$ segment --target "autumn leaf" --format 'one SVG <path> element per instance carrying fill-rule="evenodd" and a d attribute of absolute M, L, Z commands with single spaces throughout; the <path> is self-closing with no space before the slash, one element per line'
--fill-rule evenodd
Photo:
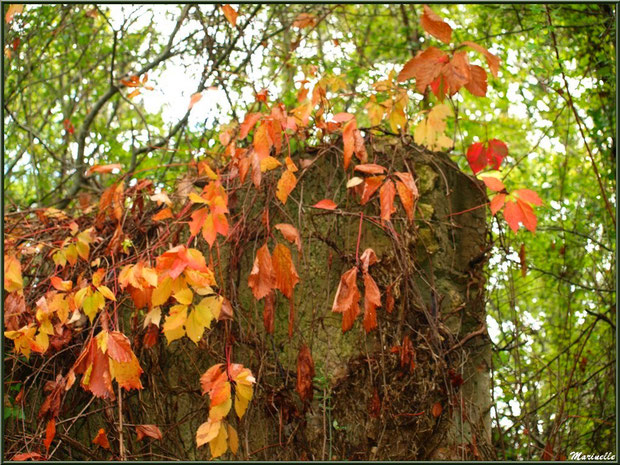
<path fill-rule="evenodd" d="M 266 244 L 265 243 L 257 252 L 255 260 L 248 281 L 248 285 L 251 289 L 256 299 L 259 300 L 266 296 L 272 289 L 276 287 L 276 279 L 272 262 L 272 259 Z"/>
<path fill-rule="evenodd" d="M 397 210 L 394 207 L 394 200 L 396 192 L 394 184 L 389 178 L 382 186 L 380 190 L 380 197 L 381 217 L 382 221 L 391 221 L 391 214 Z"/>
<path fill-rule="evenodd" d="M 285 239 L 290 242 L 295 244 L 297 248 L 300 253 L 302 252 L 302 247 L 301 242 L 300 235 L 297 229 L 293 225 L 289 224 L 280 223 L 275 225 L 274 228 L 282 233 Z"/>
<path fill-rule="evenodd" d="M 294 286 L 299 282 L 299 277 L 293 264 L 290 250 L 284 244 L 277 244 L 274 249 L 272 256 L 273 267 L 275 278 L 275 288 L 279 289 L 287 298 L 292 299 Z"/>
<path fill-rule="evenodd" d="M 93 440 L 93 444 L 96 444 L 103 448 L 108 449 L 110 449 L 110 445 L 106 435 L 105 429 L 101 428 L 98 432 L 96 436 Z"/>
<path fill-rule="evenodd" d="M 418 190 L 412 175 L 406 172 L 396 172 L 395 175 L 400 179 L 396 181 L 396 189 L 401 200 L 401 202 L 406 212 L 409 221 L 413 221 L 414 217 L 414 208 L 415 202 L 419 196 Z"/>
<path fill-rule="evenodd" d="M 506 194 L 500 193 L 493 197 L 493 198 L 490 203 L 490 209 L 492 213 L 492 215 L 494 215 L 504 206 L 505 202 Z"/>
<path fill-rule="evenodd" d="M 188 108 L 188 110 L 191 110 L 194 106 L 194 105 L 200 101 L 202 97 L 202 93 L 200 92 L 196 92 L 198 93 L 195 93 L 191 96 L 190 101 Z M 221 8 L 224 8 L 229 5 L 225 5 L 225 6 Z"/>
<path fill-rule="evenodd" d="M 262 116 L 262 113 L 247 113 L 242 124 L 240 125 L 238 139 L 241 140 L 245 139 L 249 133 L 251 131 Z"/>
<path fill-rule="evenodd" d="M 414 134 L 414 141 L 418 144 L 423 145 L 433 151 L 449 148 L 453 145 L 453 141 L 444 134 L 446 127 L 445 119 L 453 113 L 447 104 L 439 104 L 432 108 L 429 113 L 427 118 L 422 121 L 416 128 Z"/>
<path fill-rule="evenodd" d="M 444 64 L 448 63 L 449 59 L 447 54 L 436 48 L 431 46 L 407 62 L 396 79 L 400 82 L 413 78 L 416 78 L 416 89 L 423 94 L 427 86 L 439 76 L 443 68 Z"/>
<path fill-rule="evenodd" d="M 356 284 L 357 276 L 357 267 L 353 267 L 342 275 L 334 300 L 332 308 L 332 312 L 343 313 L 342 328 L 343 333 L 351 329 L 355 320 L 359 314 L 359 302 L 360 294 Z"/>
<path fill-rule="evenodd" d="M 313 27 L 316 23 L 317 19 L 314 15 L 307 13 L 300 13 L 296 18 L 293 23 L 293 27 L 300 28 Z"/>
<path fill-rule="evenodd" d="M 421 24 L 424 30 L 433 36 L 445 43 L 449 45 L 451 41 L 452 29 L 448 24 L 444 22 L 442 18 L 437 15 L 431 8 L 424 4 L 424 12 L 421 18 Z"/>
<path fill-rule="evenodd" d="M 168 219 L 173 217 L 173 215 L 172 210 L 168 207 L 162 209 L 154 215 L 152 216 L 152 220 L 155 221 L 163 221 L 164 219 Z"/>
<path fill-rule="evenodd" d="M 355 138 L 354 134 L 357 127 L 356 120 L 351 118 L 345 125 L 342 132 L 343 136 L 344 166 L 345 171 L 348 167 L 351 159 L 354 152 L 355 146 Z"/>
<path fill-rule="evenodd" d="M 287 169 L 282 175 L 277 184 L 276 197 L 285 205 L 289 195 L 293 190 L 297 183 L 297 179 L 293 172 Z"/>
<path fill-rule="evenodd" d="M 44 445 L 46 449 L 46 450 L 49 454 L 49 449 L 52 442 L 55 436 L 56 432 L 56 422 L 54 418 L 53 418 L 47 422 L 46 431 L 46 436 L 44 441 Z"/>
<path fill-rule="evenodd" d="M 470 65 L 469 69 L 470 75 L 469 81 L 465 84 L 465 88 L 474 96 L 485 97 L 487 90 L 487 75 L 483 68 L 479 66 L 475 65 Z"/>
<path fill-rule="evenodd" d="M 359 171 L 368 174 L 381 174 L 385 173 L 386 169 L 382 166 L 377 164 L 359 164 L 361 165 L 356 165 L 354 169 L 355 171 Z"/>
<path fill-rule="evenodd" d="M 236 25 L 238 14 L 236 10 L 229 5 L 227 4 L 222 6 L 221 7 L 223 12 L 226 18 L 233 28 L 237 26 Z"/>
<path fill-rule="evenodd" d="M 145 437 L 149 437 L 155 439 L 160 440 L 164 439 L 161 431 L 156 425 L 146 424 L 148 425 L 136 425 L 137 440 L 140 441 Z"/>
<path fill-rule="evenodd" d="M 443 410 L 442 406 L 440 402 L 436 402 L 432 407 L 431 412 L 432 416 L 435 418 L 439 417 L 441 414 Z"/>
<path fill-rule="evenodd" d="M 311 207 L 316 208 L 329 210 L 333 210 L 337 208 L 337 204 L 335 204 L 332 200 L 328 199 L 325 199 L 318 202 Z"/>
<path fill-rule="evenodd" d="M 364 184 L 361 198 L 360 203 L 362 205 L 366 204 L 370 199 L 376 190 L 380 187 L 382 183 L 386 176 L 375 176 L 369 177 L 364 179 Z"/>
<path fill-rule="evenodd" d="M 68 291 L 72 289 L 73 283 L 72 281 L 64 281 L 60 278 L 58 276 L 54 276 L 49 279 L 51 283 L 54 288 L 60 291 Z"/>
<path fill-rule="evenodd" d="M 312 401 L 313 397 L 313 387 L 312 382 L 315 375 L 315 369 L 313 360 L 309 349 L 304 343 L 301 347 L 298 353 L 297 362 L 297 374 L 296 389 L 302 401 L 303 402 Z"/>
<path fill-rule="evenodd" d="M 477 176 L 482 180 L 489 189 L 495 192 L 500 192 L 505 190 L 505 186 L 500 178 L 499 172 L 495 171 L 491 171 Z"/>
<path fill-rule="evenodd" d="M 500 59 L 495 55 L 491 53 L 485 48 L 473 42 L 469 41 L 465 41 L 460 45 L 465 45 L 484 55 L 490 70 L 494 77 L 497 77 L 499 69 Z"/>
<path fill-rule="evenodd" d="M 23 282 L 21 264 L 15 255 L 10 255 L 4 254 L 4 289 L 8 292 L 20 291 L 23 287 Z"/>
<path fill-rule="evenodd" d="M 85 173 L 86 177 L 90 176 L 94 173 L 109 173 L 116 169 L 120 170 L 122 167 L 122 165 L 118 163 L 114 163 L 116 164 L 112 164 L 102 165 L 96 164 L 89 168 Z"/>
<path fill-rule="evenodd" d="M 23 4 L 11 4 L 7 9 L 5 16 L 5 23 L 9 23 L 14 19 L 15 15 L 20 14 L 23 12 L 24 6 Z"/>

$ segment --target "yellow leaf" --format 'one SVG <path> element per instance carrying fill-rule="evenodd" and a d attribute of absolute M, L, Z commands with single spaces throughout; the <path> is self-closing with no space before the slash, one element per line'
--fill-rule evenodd
<path fill-rule="evenodd" d="M 249 401 L 242 397 L 240 397 L 237 393 L 235 396 L 235 403 L 234 407 L 238 417 L 242 418 L 247 408 Z"/>
<path fill-rule="evenodd" d="M 108 335 L 109 335 L 108 331 L 101 331 L 96 337 L 97 344 L 100 350 L 105 354 L 107 351 L 108 339 Z"/>
<path fill-rule="evenodd" d="M 220 420 L 226 416 L 229 412 L 232 406 L 232 400 L 233 399 L 229 398 L 215 406 L 210 408 L 209 413 L 209 418 L 214 421 Z"/>
<path fill-rule="evenodd" d="M 194 203 L 204 204 L 208 204 L 209 202 L 201 196 L 193 192 L 192 191 L 189 195 L 189 199 Z"/>
<path fill-rule="evenodd" d="M 78 254 L 79 253 L 77 249 L 75 244 L 71 244 L 65 249 L 64 254 L 68 262 L 72 265 L 73 265 L 77 262 Z"/>
<path fill-rule="evenodd" d="M 61 267 L 61 268 L 65 266 L 67 262 L 65 252 L 62 250 L 58 250 L 58 251 L 54 253 L 53 257 L 52 257 L 55 264 L 57 266 Z M 5 276 L 6 278 L 6 274 L 5 272 Z"/>
<path fill-rule="evenodd" d="M 76 244 L 76 247 L 78 255 L 84 260 L 88 260 L 90 249 L 88 242 L 85 241 L 79 237 L 78 236 L 78 240 Z"/>
<path fill-rule="evenodd" d="M 165 321 L 162 328 L 169 345 L 173 340 L 179 339 L 185 335 L 184 325 L 187 319 L 187 307 L 184 305 L 178 305 L 171 307 L 170 312 Z"/>
<path fill-rule="evenodd" d="M 159 307 L 154 307 L 153 309 L 149 311 L 145 317 L 144 323 L 143 327 L 146 328 L 149 324 L 153 324 L 159 327 L 161 319 L 161 308 Z"/>
<path fill-rule="evenodd" d="M 271 156 L 267 156 L 260 161 L 260 171 L 263 172 L 269 171 L 274 169 L 281 165 L 281 163 L 275 158 Z"/>
<path fill-rule="evenodd" d="M 116 379 L 117 383 L 123 388 L 127 390 L 134 389 L 142 389 L 143 387 L 140 380 L 140 376 L 143 372 L 138 360 L 134 353 L 131 351 L 131 360 L 128 362 L 119 362 L 110 357 L 109 359 L 110 374 L 112 379 Z"/>
<path fill-rule="evenodd" d="M 91 294 L 91 290 L 90 286 L 87 286 L 77 291 L 74 295 L 74 303 L 76 307 L 82 307 L 85 297 L 89 297 Z"/>
<path fill-rule="evenodd" d="M 196 439 L 197 447 L 200 447 L 205 444 L 210 442 L 218 435 L 220 428 L 220 421 L 213 421 L 209 419 L 208 421 L 200 425 L 197 431 L 196 435 Z"/>
<path fill-rule="evenodd" d="M 220 456 L 225 453 L 228 447 L 227 444 L 227 439 L 228 435 L 225 427 L 220 421 L 220 427 L 217 436 L 209 443 L 211 452 L 212 458 L 216 458 Z"/>
<path fill-rule="evenodd" d="M 282 175 L 277 184 L 276 197 L 285 205 L 289 195 L 293 190 L 297 183 L 297 179 L 291 170 L 286 170 Z"/>
<path fill-rule="evenodd" d="M 186 287 L 182 289 L 181 289 L 173 294 L 173 297 L 181 304 L 185 305 L 189 305 L 192 303 L 193 297 L 193 293 L 190 288 Z"/>
<path fill-rule="evenodd" d="M 201 339 L 204 332 L 205 326 L 197 312 L 196 307 L 190 311 L 190 313 L 185 324 L 186 333 L 190 340 L 197 344 L 200 339 Z"/>
<path fill-rule="evenodd" d="M 116 299 L 113 293 L 107 286 L 103 285 L 97 287 L 97 289 L 103 296 L 109 300 L 116 301 Z"/>
<path fill-rule="evenodd" d="M 238 450 L 239 442 L 237 431 L 229 424 L 227 426 L 229 449 L 236 455 Z"/>
<path fill-rule="evenodd" d="M 4 255 L 4 289 L 8 292 L 12 292 L 20 290 L 23 288 L 23 281 L 21 269 L 21 265 L 19 261 L 15 256 L 11 255 L 10 256 Z"/>
<path fill-rule="evenodd" d="M 414 141 L 418 144 L 423 145 L 434 151 L 441 150 L 453 146 L 453 141 L 444 134 L 446 127 L 445 118 L 451 114 L 451 108 L 446 104 L 441 104 L 435 106 L 429 113 L 427 119 L 423 120 L 416 128 L 414 132 Z"/>
<path fill-rule="evenodd" d="M 166 302 L 170 296 L 172 292 L 172 280 L 170 277 L 166 277 L 164 280 L 159 283 L 157 287 L 153 290 L 152 297 L 152 303 L 153 307 L 160 306 Z"/>
<path fill-rule="evenodd" d="M 196 307 L 204 318 L 208 318 L 209 314 L 213 317 L 212 318 L 218 319 L 220 314 L 223 302 L 223 297 L 218 295 L 211 295 L 202 299 Z"/>
<path fill-rule="evenodd" d="M 152 268 L 147 267 L 143 267 L 142 272 L 142 278 L 152 287 L 157 287 L 158 280 L 158 276 L 156 271 Z"/>

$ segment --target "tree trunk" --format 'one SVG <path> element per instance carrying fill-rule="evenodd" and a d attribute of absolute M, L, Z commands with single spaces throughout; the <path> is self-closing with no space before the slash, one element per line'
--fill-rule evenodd
<path fill-rule="evenodd" d="M 230 198 L 231 216 L 240 215 L 248 219 L 228 240 L 235 245 L 219 250 L 225 268 L 215 273 L 234 308 L 234 322 L 220 323 L 196 346 L 186 338 L 167 346 L 163 338 L 155 348 L 136 350 L 144 370 L 144 391 L 124 394 L 124 424 L 158 424 L 165 436 L 161 442 L 137 443 L 134 434 L 124 434 L 129 458 L 152 458 L 207 459 L 208 447 L 196 449 L 195 431 L 208 417 L 208 401 L 200 395 L 199 377 L 209 366 L 223 361 L 225 325 L 234 339 L 232 361 L 250 368 L 256 379 L 255 396 L 243 420 L 232 420 L 241 440 L 237 459 L 264 460 L 403 460 L 494 459 L 490 434 L 490 345 L 485 324 L 483 267 L 486 259 L 486 195 L 482 183 L 460 171 L 446 154 L 428 152 L 405 140 L 378 137 L 369 143 L 369 160 L 390 167 L 390 172 L 412 171 L 420 194 L 414 223 L 407 222 L 401 206 L 393 217 L 394 234 L 366 220 L 379 217 L 378 191 L 363 209 L 364 218 L 358 253 L 369 247 L 375 250 L 379 262 L 369 269 L 381 291 L 382 308 L 377 309 L 378 327 L 366 335 L 362 325 L 363 309 L 350 332 L 341 333 L 342 315 L 330 311 L 341 275 L 355 265 L 360 216 L 340 212 L 360 212 L 359 201 L 345 188 L 346 180 L 341 164 L 342 153 L 338 148 L 316 149 L 304 155 L 315 165 L 298 173 L 299 183 L 284 209 L 277 199 L 270 207 L 272 234 L 269 247 L 272 252 L 276 241 L 288 244 L 272 226 L 281 222 L 296 225 L 302 234 L 303 255 L 292 251 L 300 282 L 295 288 L 294 333 L 288 338 L 289 301 L 278 292 L 274 335 L 267 335 L 263 326 L 263 301 L 255 302 L 246 282 L 257 250 L 268 238 L 261 218 L 268 190 L 264 186 L 258 195 L 253 188 Z M 302 343 L 309 347 L 315 364 L 314 400 L 304 404 L 295 390 L 297 354 Z M 89 443 L 104 419 L 98 414 L 79 421 L 77 432 Z M 340 206 L 335 212 L 304 207 L 325 198 L 333 198 Z M 388 285 L 392 290 L 394 305 L 391 314 L 386 311 Z M 411 340 L 413 367 L 402 349 Z M 106 415 L 118 420 L 116 404 Z M 113 449 L 119 445 L 110 432 Z"/>

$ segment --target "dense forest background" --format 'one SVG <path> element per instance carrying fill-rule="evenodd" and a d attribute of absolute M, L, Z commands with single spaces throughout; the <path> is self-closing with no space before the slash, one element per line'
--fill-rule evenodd
<path fill-rule="evenodd" d="M 43 253 L 49 264 L 64 236 L 46 236 L 65 215 L 91 216 L 105 189 L 119 181 L 127 191 L 150 179 L 157 192 L 167 191 L 174 202 L 196 182 L 187 170 L 193 161 L 221 157 L 228 143 L 223 136 L 249 113 L 263 111 L 276 101 L 288 109 L 298 108 L 323 77 L 332 114 L 353 113 L 364 133 L 401 138 L 413 136 L 420 113 L 439 103 L 432 91 L 421 92 L 410 82 L 404 100 L 390 100 L 391 117 L 377 123 L 368 99 L 385 91 L 406 62 L 430 44 L 450 50 L 421 27 L 422 5 L 329 4 L 211 5 L 32 5 L 4 7 L 3 72 L 5 275 L 4 330 L 17 330 L 6 308 L 17 308 L 7 276 L 7 251 L 28 234 L 28 227 L 7 228 L 34 224 L 23 262 Z M 488 89 L 482 98 L 463 91 L 448 99 L 453 111 L 444 133 L 454 142 L 443 148 L 464 173 L 473 174 L 466 155 L 472 142 L 499 139 L 509 148 L 499 172 L 508 191 L 526 187 L 540 195 L 535 234 L 523 228 L 514 233 L 502 217 L 487 210 L 489 257 L 484 269 L 486 326 L 492 344 L 491 437 L 496 459 L 563 459 L 573 451 L 588 453 L 616 452 L 616 138 L 616 12 L 614 4 L 432 4 L 431 9 L 452 27 L 453 45 L 471 40 L 501 59 L 497 76 L 488 73 Z M 20 354 L 5 332 L 3 348 L 4 455 L 9 458 L 19 453 L 45 454 L 46 425 L 23 399 L 38 390 L 40 396 L 55 391 L 54 357 Z M 139 455 L 124 458 L 170 458 L 175 452 L 157 449 L 157 435 L 150 430 Z M 72 441 L 61 416 L 56 423 L 56 437 L 78 449 L 94 449 L 96 445 Z M 314 133 L 292 143 L 294 152 L 325 142 Z M 325 393 L 329 382 L 317 371 L 314 381 Z M 471 62 L 486 67 L 484 55 L 472 56 Z M 332 421 L 329 435 L 346 434 Z M 279 457 L 273 448 L 261 452 L 266 459 Z M 23 271 L 25 287 L 38 278 Z M 119 245 L 124 249 L 141 246 L 130 241 Z M 100 448 L 88 458 L 105 458 Z M 108 409 L 97 400 L 90 409 Z M 149 210 L 149 217 L 161 210 L 164 205 Z M 354 250 L 356 229 L 348 244 Z"/>

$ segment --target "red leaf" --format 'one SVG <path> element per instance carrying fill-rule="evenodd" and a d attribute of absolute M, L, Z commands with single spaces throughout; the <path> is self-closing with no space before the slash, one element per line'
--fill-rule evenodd
<path fill-rule="evenodd" d="M 393 289 L 393 284 L 391 284 L 387 286 L 386 291 L 386 304 L 385 309 L 388 314 L 392 313 L 394 307 L 395 301 L 393 294 L 392 287 Z"/>
<path fill-rule="evenodd" d="M 150 425 L 136 425 L 137 440 L 140 441 L 146 436 L 155 439 L 162 440 L 163 436 L 161 430 L 155 425 L 148 424 Z"/>
<path fill-rule="evenodd" d="M 329 210 L 333 210 L 337 208 L 337 204 L 335 204 L 332 200 L 328 199 L 324 199 L 316 203 L 313 207 L 316 208 L 324 209 Z"/>
<path fill-rule="evenodd" d="M 500 167 L 502 161 L 508 154 L 508 149 L 505 143 L 497 139 L 493 139 L 488 142 L 487 159 L 488 164 L 496 170 Z"/>
<path fill-rule="evenodd" d="M 369 332 L 377 326 L 376 315 L 376 308 L 381 306 L 380 293 L 379 289 L 376 283 L 369 273 L 365 272 L 363 276 L 365 290 L 364 301 L 365 312 L 364 314 L 363 325 L 367 334 Z"/>
<path fill-rule="evenodd" d="M 510 228 L 516 233 L 519 227 L 519 223 L 522 219 L 522 212 L 517 205 L 516 202 L 510 201 L 505 202 L 504 217 Z"/>
<path fill-rule="evenodd" d="M 487 75 L 485 70 L 479 66 L 475 65 L 470 65 L 470 80 L 465 84 L 465 88 L 473 95 L 481 97 L 485 97 L 487 90 Z"/>
<path fill-rule="evenodd" d="M 47 460 L 40 454 L 36 452 L 31 452 L 27 453 L 23 453 L 17 454 L 13 456 L 12 461 L 25 461 L 29 460 L 38 461 L 43 461 Z"/>
<path fill-rule="evenodd" d="M 313 389 L 312 382 L 315 375 L 315 366 L 309 348 L 303 344 L 299 351 L 297 361 L 297 376 L 296 389 L 299 394 L 301 399 L 304 402 L 313 400 Z"/>
<path fill-rule="evenodd" d="M 381 401 L 378 392 L 377 388 L 374 388 L 372 397 L 369 403 L 368 412 L 371 417 L 376 418 L 380 416 L 381 410 Z"/>
<path fill-rule="evenodd" d="M 532 208 L 529 204 L 525 202 L 520 199 L 517 199 L 517 204 L 521 212 L 522 216 L 521 221 L 527 230 L 528 229 L 530 232 L 535 233 L 536 228 L 537 224 L 537 218 Z"/>
<path fill-rule="evenodd" d="M 110 449 L 110 445 L 106 435 L 105 431 L 103 428 L 99 429 L 98 433 L 92 442 L 95 444 L 99 445 L 101 447 L 106 449 Z"/>
<path fill-rule="evenodd" d="M 367 248 L 360 257 L 360 261 L 362 264 L 362 272 L 368 272 L 369 267 L 376 263 L 377 259 L 376 254 L 372 248 Z"/>
<path fill-rule="evenodd" d="M 256 153 L 258 157 L 259 161 L 267 158 L 270 154 L 271 148 L 273 144 L 271 139 L 269 136 L 267 128 L 267 125 L 263 120 L 254 133 L 253 146 Z"/>
<path fill-rule="evenodd" d="M 474 174 L 476 174 L 482 170 L 487 165 L 486 150 L 481 142 L 477 142 L 470 145 L 467 152 L 467 159 L 470 166 Z"/>
<path fill-rule="evenodd" d="M 56 432 L 56 423 L 54 418 L 53 418 L 47 422 L 46 431 L 46 436 L 44 441 L 44 445 L 48 453 L 49 453 L 49 449 L 52 442 L 55 436 Z"/>
<path fill-rule="evenodd" d="M 413 195 L 406 185 L 400 181 L 396 181 L 396 188 L 402 204 L 408 217 L 409 221 L 413 221 L 414 217 L 414 202 L 415 200 Z"/>
<path fill-rule="evenodd" d="M 443 409 L 441 404 L 440 402 L 436 402 L 432 407 L 431 412 L 433 417 L 436 418 L 440 416 L 442 412 Z"/>
<path fill-rule="evenodd" d="M 299 277 L 295 269 L 292 259 L 290 250 L 284 244 L 277 244 L 273 251 L 272 258 L 273 269 L 275 277 L 275 288 L 279 289 L 287 298 L 292 299 L 294 286 L 299 282 Z"/>
<path fill-rule="evenodd" d="M 443 21 L 443 19 L 436 14 L 426 5 L 424 5 L 424 12 L 421 18 L 421 24 L 424 30 L 433 36 L 445 43 L 449 45 L 451 41 L 452 29 L 448 24 Z"/>
<path fill-rule="evenodd" d="M 437 78 L 441 72 L 444 64 L 448 62 L 448 55 L 436 48 L 431 46 L 407 62 L 396 79 L 400 82 L 416 77 L 416 87 L 419 92 L 423 93 L 427 86 Z"/>
<path fill-rule="evenodd" d="M 390 221 L 392 212 L 393 213 L 396 211 L 394 207 L 394 200 L 396 192 L 394 184 L 389 178 L 383 185 L 380 190 L 381 219 L 384 221 Z"/>
<path fill-rule="evenodd" d="M 201 208 L 193 212 L 191 216 L 191 220 L 189 224 L 190 233 L 192 237 L 198 234 L 202 228 L 206 220 L 208 213 L 207 208 Z"/>
<path fill-rule="evenodd" d="M 332 121 L 337 123 L 346 122 L 354 118 L 354 115 L 350 113 L 342 112 L 333 116 Z"/>
<path fill-rule="evenodd" d="M 248 280 L 248 284 L 257 300 L 259 300 L 268 295 L 275 286 L 275 276 L 271 256 L 267 246 L 265 243 L 257 252 L 253 267 Z"/>
<path fill-rule="evenodd" d="M 368 174 L 381 174 L 385 172 L 386 171 L 385 167 L 382 166 L 377 164 L 363 164 L 359 165 L 356 165 L 354 169 L 355 171 L 359 171 Z"/>

